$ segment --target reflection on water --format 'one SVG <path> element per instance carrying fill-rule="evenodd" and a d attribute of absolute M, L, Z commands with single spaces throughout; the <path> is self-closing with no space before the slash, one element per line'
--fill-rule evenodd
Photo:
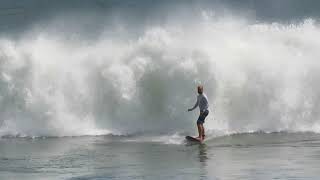
<path fill-rule="evenodd" d="M 209 159 L 207 155 L 207 145 L 205 144 L 199 144 L 198 147 L 199 153 L 198 158 L 199 156 L 199 161 L 204 165 L 206 165 L 206 161 Z"/>
<path fill-rule="evenodd" d="M 200 144 L 196 145 L 198 146 L 197 148 L 198 152 L 199 168 L 199 173 L 200 177 L 198 178 L 203 179 L 207 179 L 208 175 L 207 168 L 209 158 L 208 154 L 207 150 L 208 152 L 208 146 L 205 144 Z"/>
<path fill-rule="evenodd" d="M 186 144 L 186 146 L 193 147 L 197 147 L 198 153 L 199 162 L 203 164 L 204 165 L 206 165 L 206 161 L 209 160 L 207 152 L 208 148 L 209 147 L 205 144 L 204 143 L 202 144 L 189 142 L 189 143 Z"/>

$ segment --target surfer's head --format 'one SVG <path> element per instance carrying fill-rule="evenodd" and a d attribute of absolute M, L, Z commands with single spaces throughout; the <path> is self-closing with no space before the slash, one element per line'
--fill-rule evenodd
<path fill-rule="evenodd" d="M 199 94 L 202 94 L 203 92 L 203 87 L 204 86 L 201 85 L 197 86 L 197 90 Z"/>

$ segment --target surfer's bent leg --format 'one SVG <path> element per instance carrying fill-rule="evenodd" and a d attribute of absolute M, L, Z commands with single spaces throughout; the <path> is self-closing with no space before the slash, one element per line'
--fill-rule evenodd
<path fill-rule="evenodd" d="M 197 123 L 198 134 L 199 134 L 197 138 L 200 139 L 201 135 L 201 125 Z"/>
<path fill-rule="evenodd" d="M 205 118 L 208 116 L 209 112 L 210 111 L 206 110 L 204 112 L 200 114 L 198 119 L 197 122 L 198 130 L 199 134 L 199 138 L 200 140 L 204 140 L 205 136 L 204 128 L 203 124 L 205 123 Z"/>
<path fill-rule="evenodd" d="M 201 125 L 202 129 L 202 136 L 204 140 L 205 138 L 205 129 L 203 125 L 204 124 Z"/>

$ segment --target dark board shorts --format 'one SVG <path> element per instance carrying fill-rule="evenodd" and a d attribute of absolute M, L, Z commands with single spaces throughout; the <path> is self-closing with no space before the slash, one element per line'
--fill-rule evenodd
<path fill-rule="evenodd" d="M 208 116 L 209 112 L 210 111 L 206 110 L 204 112 L 200 114 L 198 120 L 197 119 L 197 124 L 201 124 L 205 123 L 205 118 Z"/>

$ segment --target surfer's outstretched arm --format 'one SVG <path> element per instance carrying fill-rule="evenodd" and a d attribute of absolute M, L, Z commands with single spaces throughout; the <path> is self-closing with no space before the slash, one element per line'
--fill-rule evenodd
<path fill-rule="evenodd" d="M 192 108 L 188 109 L 188 111 L 191 111 L 195 109 L 199 104 L 198 99 L 195 104 Z"/>

